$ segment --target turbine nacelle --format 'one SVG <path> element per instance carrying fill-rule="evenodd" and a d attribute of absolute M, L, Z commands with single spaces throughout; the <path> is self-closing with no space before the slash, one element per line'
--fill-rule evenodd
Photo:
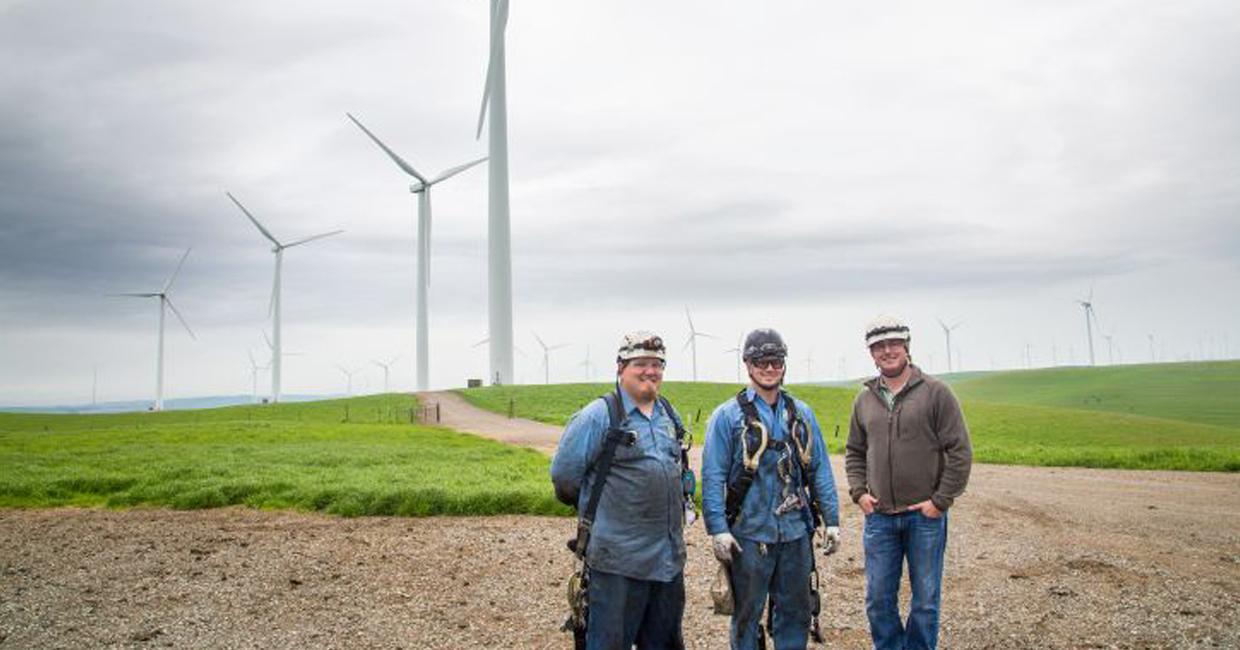
<path fill-rule="evenodd" d="M 416 181 L 410 184 L 409 189 L 411 193 L 416 194 L 421 193 L 427 190 L 429 186 L 419 181 Z"/>

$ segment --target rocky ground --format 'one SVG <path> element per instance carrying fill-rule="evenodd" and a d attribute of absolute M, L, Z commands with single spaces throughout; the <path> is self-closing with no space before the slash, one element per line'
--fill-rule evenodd
<path fill-rule="evenodd" d="M 341 519 L 320 515 L 232 508 L 206 511 L 53 509 L 0 511 L 0 647 L 184 647 L 567 648 L 572 644 L 558 629 L 565 612 L 563 583 L 572 566 L 563 542 L 573 531 L 572 519 L 524 517 L 400 519 L 382 518 Z M 1240 648 L 1240 475 L 977 466 L 969 492 L 951 513 L 942 645 L 947 648 Z M 866 648 L 859 514 L 852 507 L 845 509 L 843 550 L 822 564 L 827 602 L 823 622 L 832 648 Z M 725 648 L 727 620 L 710 614 L 709 586 L 715 569 L 701 525 L 691 529 L 686 636 L 691 648 Z"/>

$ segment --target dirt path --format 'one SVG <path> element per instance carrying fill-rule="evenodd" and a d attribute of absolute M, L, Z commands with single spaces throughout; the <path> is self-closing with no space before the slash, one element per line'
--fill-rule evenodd
<path fill-rule="evenodd" d="M 416 394 L 423 405 L 438 404 L 441 408 L 439 425 L 460 431 L 492 438 L 507 443 L 535 448 L 549 455 L 553 453 L 563 428 L 519 418 L 512 419 L 473 406 L 453 391 L 430 391 Z"/>
<path fill-rule="evenodd" d="M 402 519 L 398 518 L 339 519 L 321 515 L 229 509 L 202 511 L 0 510 L 0 647 L 108 647 L 571 648 L 571 642 L 557 630 L 564 613 L 563 581 L 572 567 L 563 543 L 574 529 L 572 519 L 524 517 Z M 1032 468 L 978 465 L 968 491 L 951 512 L 943 619 L 943 648 L 1240 648 L 1240 475 Z M 832 648 L 868 648 L 860 535 L 862 521 L 855 507 L 843 508 L 843 550 L 823 564 L 825 628 Z M 715 568 L 701 524 L 688 531 L 686 638 L 690 649 L 726 648 L 726 619 L 710 615 L 708 589 Z M 559 428 L 522 424 L 516 429 L 492 430 L 479 419 L 458 426 L 547 450 Z"/>

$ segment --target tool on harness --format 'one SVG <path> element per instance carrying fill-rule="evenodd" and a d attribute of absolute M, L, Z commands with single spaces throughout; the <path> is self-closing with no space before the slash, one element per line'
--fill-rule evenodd
<path fill-rule="evenodd" d="M 560 631 L 574 633 L 574 650 L 585 650 L 589 616 L 588 595 L 590 570 L 586 557 L 595 517 L 617 448 L 622 444 L 629 446 L 636 444 L 636 432 L 624 428 L 626 421 L 618 386 L 616 391 L 602 396 L 608 410 L 609 424 L 602 449 L 595 463 L 594 482 L 584 510 L 580 512 L 576 536 L 567 542 L 567 547 L 576 557 L 579 565 L 567 581 L 566 590 L 570 612 Z M 679 417 L 665 397 L 659 396 L 657 400 L 673 423 L 679 445 L 682 471 L 681 481 L 686 503 L 686 518 L 697 519 L 693 498 L 697 482 L 689 466 L 688 456 L 691 440 Z"/>

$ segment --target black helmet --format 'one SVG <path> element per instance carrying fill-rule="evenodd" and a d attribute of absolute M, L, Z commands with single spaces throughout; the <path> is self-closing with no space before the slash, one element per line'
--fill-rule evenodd
<path fill-rule="evenodd" d="M 772 329 L 762 328 L 750 332 L 745 339 L 742 355 L 743 360 L 748 362 L 755 358 L 778 357 L 787 357 L 787 347 L 779 333 Z"/>

